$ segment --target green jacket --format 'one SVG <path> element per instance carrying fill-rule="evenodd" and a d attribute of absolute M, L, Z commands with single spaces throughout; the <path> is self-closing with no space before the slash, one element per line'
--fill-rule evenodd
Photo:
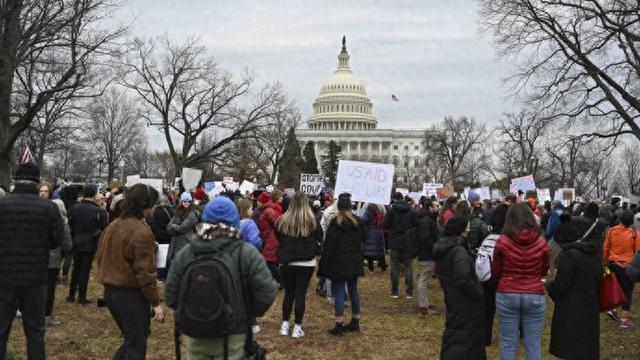
<path fill-rule="evenodd" d="M 260 317 L 269 309 L 275 298 L 277 290 L 274 285 L 272 276 L 262 256 L 253 245 L 243 242 L 242 246 L 237 248 L 232 256 L 237 256 L 236 252 L 242 251 L 242 265 L 241 274 L 246 277 L 249 295 L 248 303 L 251 308 L 253 317 Z M 243 241 L 226 237 L 219 237 L 213 240 L 206 240 L 194 235 L 190 243 L 181 250 L 172 261 L 165 285 L 165 302 L 171 309 L 177 309 L 178 305 L 181 278 L 187 267 L 195 258 L 195 254 L 202 251 L 214 250 L 225 246 L 234 241 Z M 241 317 L 243 321 L 242 328 L 248 329 L 250 320 L 246 314 Z"/>

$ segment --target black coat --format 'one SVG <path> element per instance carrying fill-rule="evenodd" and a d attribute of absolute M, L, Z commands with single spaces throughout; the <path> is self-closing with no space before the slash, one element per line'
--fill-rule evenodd
<path fill-rule="evenodd" d="M 415 231 L 419 224 L 416 211 L 412 209 L 408 202 L 404 201 L 396 201 L 390 208 L 384 217 L 383 228 L 389 231 L 389 248 L 392 249 L 402 250 L 407 249 L 407 237 L 411 236 L 415 236 Z"/>
<path fill-rule="evenodd" d="M 419 261 L 430 261 L 435 260 L 433 253 L 433 249 L 438 237 L 438 232 L 434 221 L 427 211 L 423 209 L 418 214 L 418 222 L 419 222 L 417 235 L 418 237 L 418 246 L 419 250 L 418 257 Z"/>
<path fill-rule="evenodd" d="M 69 222 L 72 235 L 73 251 L 78 252 L 96 252 L 101 231 L 105 229 L 108 224 L 108 216 L 106 211 L 93 202 L 88 200 L 84 200 L 73 206 L 69 215 Z"/>
<path fill-rule="evenodd" d="M 444 292 L 446 311 L 446 322 L 442 340 L 441 359 L 460 360 L 458 359 L 472 360 L 477 359 L 482 360 L 486 359 L 484 335 L 484 323 L 483 292 L 482 287 L 475 274 L 474 263 L 466 250 L 462 245 L 463 239 L 459 237 L 443 237 L 434 245 L 433 253 L 437 261 L 437 268 L 441 286 Z"/>
<path fill-rule="evenodd" d="M 323 237 L 322 228 L 317 224 L 315 229 L 309 236 L 303 237 L 294 237 L 278 231 L 278 227 L 276 225 L 276 233 L 279 243 L 277 253 L 278 262 L 282 264 L 286 264 L 297 261 L 306 261 L 314 259 L 320 252 L 320 245 Z"/>
<path fill-rule="evenodd" d="M 58 248 L 61 244 L 64 233 L 63 223 L 57 207 L 53 202 L 38 196 L 35 186 L 17 184 L 15 192 L 0 199 L 0 287 L 33 286 L 38 286 L 46 283 L 49 260 L 49 250 Z"/>
<path fill-rule="evenodd" d="M 172 236 L 167 230 L 167 226 L 170 222 L 173 216 L 173 212 L 171 208 L 167 206 L 159 206 L 154 209 L 152 218 L 152 222 L 149 224 L 151 227 L 157 242 L 160 244 L 168 244 L 171 242 Z"/>
<path fill-rule="evenodd" d="M 601 256 L 597 245 L 585 242 L 578 242 L 565 249 L 559 258 L 556 275 L 554 281 L 546 285 L 548 293 L 555 303 L 551 330 L 550 353 L 561 358 L 571 360 L 578 360 L 599 359 L 599 339 L 600 329 L 599 292 L 602 274 Z"/>
<path fill-rule="evenodd" d="M 319 276 L 328 278 L 333 281 L 343 281 L 355 278 L 364 275 L 363 268 L 364 257 L 362 251 L 362 245 L 366 238 L 366 232 L 359 220 L 354 216 L 356 219 L 356 225 L 348 220 L 344 220 L 341 225 L 337 223 L 337 218 L 334 218 L 329 225 L 326 233 L 323 251 L 320 261 L 318 273 Z"/>
<path fill-rule="evenodd" d="M 593 243 L 601 247 L 603 246 L 604 240 L 606 234 L 606 230 L 608 225 L 604 219 L 598 219 L 598 222 L 593 229 L 587 236 L 584 241 L 587 242 Z M 579 232 L 579 239 L 581 239 L 593 224 L 595 220 L 591 218 L 584 216 L 573 216 L 571 222 L 575 224 Z"/>

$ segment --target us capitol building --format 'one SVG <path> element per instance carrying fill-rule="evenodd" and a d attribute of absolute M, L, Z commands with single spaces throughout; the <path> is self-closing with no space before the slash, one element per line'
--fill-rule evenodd
<path fill-rule="evenodd" d="M 350 57 L 347 51 L 345 38 L 343 36 L 342 49 L 338 57 L 338 67 L 330 77 L 323 83 L 318 97 L 313 104 L 313 115 L 307 120 L 308 128 L 295 130 L 302 149 L 311 140 L 315 145 L 315 151 L 319 165 L 330 140 L 333 140 L 342 147 L 342 159 L 374 162 L 381 163 L 392 163 L 402 168 L 420 168 L 425 138 L 425 129 L 377 129 L 377 119 L 373 116 L 373 105 L 366 92 L 364 84 L 352 71 L 349 64 Z"/>

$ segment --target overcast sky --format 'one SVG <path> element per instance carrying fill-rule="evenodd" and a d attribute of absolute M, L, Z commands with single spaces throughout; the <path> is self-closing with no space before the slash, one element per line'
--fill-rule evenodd
<path fill-rule="evenodd" d="M 222 68 L 236 73 L 246 66 L 256 73 L 258 83 L 281 81 L 288 95 L 296 101 L 305 119 L 311 114 L 313 100 L 317 97 L 322 83 L 336 68 L 342 34 L 346 35 L 352 70 L 365 82 L 367 92 L 374 105 L 374 115 L 379 121 L 379 128 L 401 127 L 406 128 L 424 128 L 448 115 L 469 115 L 484 123 L 494 125 L 504 112 L 513 109 L 512 101 L 506 97 L 508 90 L 501 81 L 509 72 L 508 64 L 499 60 L 488 35 L 479 33 L 477 1 L 471 0 L 366 1 L 326 0 L 308 1 L 280 0 L 259 1 L 253 0 L 132 0 L 120 13 L 124 19 L 136 17 L 131 36 L 153 36 L 167 34 L 177 41 L 196 35 L 216 58 Z M 391 102 L 391 94 L 395 94 L 401 101 Z"/>

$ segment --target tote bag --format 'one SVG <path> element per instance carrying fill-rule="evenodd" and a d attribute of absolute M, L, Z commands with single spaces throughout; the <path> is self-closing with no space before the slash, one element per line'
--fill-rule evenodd
<path fill-rule="evenodd" d="M 611 310 L 627 302 L 626 297 L 619 283 L 615 274 L 611 272 L 606 267 L 605 274 L 601 283 L 599 298 L 599 303 L 600 311 L 603 312 Z"/>

